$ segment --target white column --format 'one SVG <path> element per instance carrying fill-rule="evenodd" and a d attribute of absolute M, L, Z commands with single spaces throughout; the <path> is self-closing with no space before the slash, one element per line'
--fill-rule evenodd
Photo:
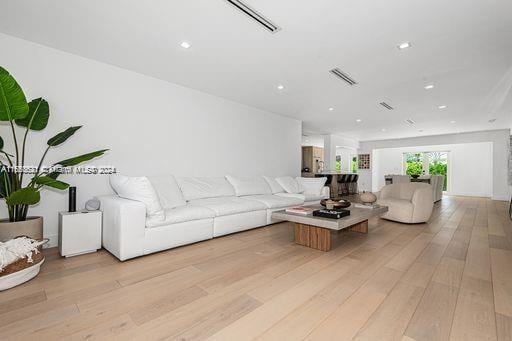
<path fill-rule="evenodd" d="M 332 135 L 324 135 L 324 170 L 327 171 L 331 171 L 335 170 L 336 156 L 336 145 Z"/>

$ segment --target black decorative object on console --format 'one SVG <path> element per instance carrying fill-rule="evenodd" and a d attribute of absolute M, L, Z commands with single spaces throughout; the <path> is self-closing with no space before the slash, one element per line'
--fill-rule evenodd
<path fill-rule="evenodd" d="M 68 211 L 71 212 L 76 212 L 76 187 L 69 187 L 69 204 Z"/>

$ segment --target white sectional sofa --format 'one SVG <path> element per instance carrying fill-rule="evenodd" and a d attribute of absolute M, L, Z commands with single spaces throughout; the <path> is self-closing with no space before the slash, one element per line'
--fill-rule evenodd
<path fill-rule="evenodd" d="M 121 260 L 124 260 L 224 235 L 267 225 L 272 223 L 271 212 L 295 206 L 317 204 L 321 199 L 329 197 L 329 188 L 324 185 L 327 178 L 301 178 L 283 177 L 279 178 L 259 177 L 176 177 L 169 175 L 150 177 L 128 177 L 116 175 L 111 178 L 111 185 L 117 195 L 99 196 L 103 213 L 103 247 Z"/>

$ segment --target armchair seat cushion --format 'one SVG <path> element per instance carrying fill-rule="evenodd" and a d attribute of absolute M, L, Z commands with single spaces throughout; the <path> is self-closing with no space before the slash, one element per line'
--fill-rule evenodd
<path fill-rule="evenodd" d="M 265 204 L 257 201 L 245 199 L 237 197 L 220 197 L 218 198 L 212 198 L 193 200 L 189 202 L 190 205 L 203 207 L 208 209 L 214 212 L 216 216 L 223 216 L 253 211 L 264 210 L 267 208 Z"/>
<path fill-rule="evenodd" d="M 286 196 L 270 195 L 256 195 L 252 196 L 247 196 L 243 197 L 244 199 L 257 201 L 266 205 L 267 208 L 271 209 L 288 207 L 301 205 L 304 203 L 304 199 L 291 196 L 285 197 Z"/>
<path fill-rule="evenodd" d="M 189 221 L 205 219 L 212 218 L 215 216 L 215 212 L 205 207 L 189 205 L 185 205 L 170 209 L 165 210 L 165 221 L 160 221 L 152 219 L 146 219 L 146 227 L 150 228 L 155 227 L 168 225 L 180 223 Z"/>

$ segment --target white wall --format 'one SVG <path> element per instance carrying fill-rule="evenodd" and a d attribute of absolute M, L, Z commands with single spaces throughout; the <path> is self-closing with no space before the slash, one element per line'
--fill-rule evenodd
<path fill-rule="evenodd" d="M 481 142 L 475 143 L 443 145 L 415 147 L 408 147 L 377 149 L 373 151 L 372 191 L 379 191 L 385 184 L 384 176 L 388 174 L 403 174 L 403 154 L 408 152 L 412 153 L 429 151 L 448 152 L 448 194 L 457 195 L 491 197 L 493 185 L 492 166 L 492 158 L 493 142 Z"/>
<path fill-rule="evenodd" d="M 131 175 L 170 173 L 178 175 L 202 176 L 245 175 L 299 175 L 301 164 L 301 122 L 153 78 L 4 35 L 0 33 L 0 65 L 9 70 L 23 87 L 28 98 L 44 97 L 50 103 L 51 113 L 49 125 L 44 131 L 31 134 L 29 138 L 29 160 L 35 162 L 44 149 L 46 140 L 58 132 L 72 125 L 85 125 L 80 131 L 63 145 L 50 151 L 47 162 L 102 148 L 110 148 L 108 154 L 90 164 L 115 166 L 120 173 Z M 67 210 L 67 193 L 47 190 L 42 193 L 42 202 L 29 213 L 44 216 L 44 234 L 55 242 L 57 231 L 57 212 Z M 107 176 L 75 175 L 61 178 L 77 186 L 79 207 L 83 207 L 84 202 L 95 195 L 111 193 Z M 4 125 L 0 134 L 7 141 L 9 134 L 8 127 Z M 2 217 L 7 215 L 2 208 Z"/>
<path fill-rule="evenodd" d="M 492 142 L 492 198 L 496 200 L 510 200 L 510 188 L 507 183 L 508 162 L 507 157 L 509 150 L 509 143 L 510 129 L 501 129 L 503 130 L 484 131 L 467 133 L 427 136 L 411 138 L 360 142 L 360 146 L 359 153 L 373 153 L 375 149 L 421 146 L 445 145 L 484 142 Z M 372 170 L 360 170 L 359 185 L 362 190 L 372 190 L 372 174 L 374 165 L 372 164 Z M 454 172 L 453 177 L 458 176 Z"/>

